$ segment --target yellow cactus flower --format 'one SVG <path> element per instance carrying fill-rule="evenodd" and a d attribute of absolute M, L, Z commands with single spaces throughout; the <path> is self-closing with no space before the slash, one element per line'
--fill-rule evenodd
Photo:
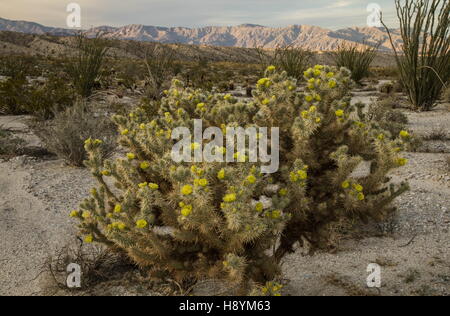
<path fill-rule="evenodd" d="M 383 134 L 379 134 L 377 138 L 381 141 L 385 139 L 385 135 Z"/>
<path fill-rule="evenodd" d="M 337 110 L 335 113 L 337 117 L 343 117 L 345 112 L 342 110 Z"/>
<path fill-rule="evenodd" d="M 107 170 L 104 170 L 100 173 L 104 176 L 110 176 L 111 173 Z"/>
<path fill-rule="evenodd" d="M 335 80 L 330 80 L 332 81 L 329 81 L 328 85 L 330 86 L 328 87 L 332 89 L 336 87 L 337 83 Z"/>
<path fill-rule="evenodd" d="M 232 193 L 228 194 L 226 194 L 223 199 L 223 201 L 227 203 L 231 203 L 235 201 L 236 201 L 237 197 L 236 198 L 236 194 Z"/>
<path fill-rule="evenodd" d="M 401 158 L 397 159 L 397 164 L 400 166 L 405 166 L 408 162 L 409 161 L 405 158 Z"/>
<path fill-rule="evenodd" d="M 224 96 L 224 100 L 229 101 L 232 97 L 232 95 L 231 94 L 227 94 Z"/>
<path fill-rule="evenodd" d="M 120 204 L 116 204 L 118 205 L 115 205 L 114 212 L 117 213 L 121 213 L 122 211 L 122 206 Z"/>
<path fill-rule="evenodd" d="M 188 206 L 183 207 L 181 211 L 181 214 L 185 217 L 189 216 L 192 212 L 192 206 L 190 205 L 186 205 Z"/>
<path fill-rule="evenodd" d="M 274 219 L 277 219 L 281 217 L 281 211 L 277 210 L 275 210 L 271 213 L 271 217 Z"/>
<path fill-rule="evenodd" d="M 79 216 L 79 212 L 77 210 L 73 210 L 73 212 L 72 210 L 69 216 L 73 218 L 76 217 L 77 217 Z"/>
<path fill-rule="evenodd" d="M 328 78 L 331 78 L 335 76 L 336 75 L 332 72 L 328 72 L 327 75 Z"/>
<path fill-rule="evenodd" d="M 298 176 L 299 174 L 300 179 L 304 180 L 307 179 L 308 176 L 306 171 L 302 170 L 298 170 L 300 171 L 297 171 Z"/>
<path fill-rule="evenodd" d="M 140 164 L 140 168 L 144 170 L 148 169 L 150 167 L 150 163 L 145 161 Z"/>
<path fill-rule="evenodd" d="M 146 182 L 138 184 L 139 189 L 140 188 L 143 188 L 147 186 L 148 184 L 149 183 Z"/>
<path fill-rule="evenodd" d="M 263 78 L 259 80 L 258 79 L 257 85 L 261 86 L 265 86 L 269 81 L 270 83 L 270 79 L 268 78 Z"/>
<path fill-rule="evenodd" d="M 206 187 L 208 184 L 208 180 L 206 179 L 199 179 L 198 184 L 203 187 Z"/>
<path fill-rule="evenodd" d="M 251 184 L 254 184 L 256 181 L 257 180 L 255 176 L 253 175 L 251 175 L 247 177 L 247 181 Z"/>
<path fill-rule="evenodd" d="M 270 103 L 270 99 L 269 101 L 267 98 L 265 99 L 261 102 L 263 105 L 268 105 Z"/>
<path fill-rule="evenodd" d="M 307 119 L 309 116 L 309 112 L 307 111 L 302 111 L 301 114 L 302 118 Z"/>
<path fill-rule="evenodd" d="M 288 194 L 288 190 L 284 188 L 283 188 L 279 190 L 279 195 L 282 196 L 286 196 Z"/>
<path fill-rule="evenodd" d="M 126 225 L 122 222 L 120 222 L 117 224 L 117 228 L 120 230 L 125 230 L 126 229 Z"/>
<path fill-rule="evenodd" d="M 217 177 L 219 180 L 223 180 L 225 177 L 225 171 L 226 170 L 222 169 L 218 172 Z"/>
<path fill-rule="evenodd" d="M 276 67 L 272 65 L 268 67 L 267 70 L 267 71 L 272 72 L 276 70 Z"/>
<path fill-rule="evenodd" d="M 353 187 L 357 192 L 362 192 L 363 190 L 363 186 L 359 184 L 354 184 Z"/>
<path fill-rule="evenodd" d="M 403 130 L 400 132 L 400 136 L 403 138 L 408 138 L 410 135 L 408 131 Z"/>
<path fill-rule="evenodd" d="M 134 160 L 136 157 L 136 155 L 132 153 L 127 153 L 127 155 L 126 155 L 129 160 Z"/>
<path fill-rule="evenodd" d="M 306 94 L 305 99 L 307 102 L 312 102 L 313 100 L 313 96 L 311 95 L 307 95 Z"/>
<path fill-rule="evenodd" d="M 317 117 L 319 118 L 316 118 L 315 122 L 316 120 L 316 123 L 320 123 L 321 122 L 321 118 Z"/>
<path fill-rule="evenodd" d="M 82 218 L 87 219 L 91 217 L 91 213 L 88 211 L 84 211 L 82 214 Z"/>
<path fill-rule="evenodd" d="M 293 172 L 290 173 L 290 178 L 291 182 L 296 182 L 300 179 L 299 178 L 298 174 L 297 174 Z"/>
<path fill-rule="evenodd" d="M 127 129 L 125 129 L 121 131 L 121 135 L 123 135 L 124 136 L 129 134 L 129 130 Z"/>
<path fill-rule="evenodd" d="M 343 189 L 348 189 L 350 186 L 350 182 L 348 181 L 344 181 L 341 186 L 342 186 Z"/>
<path fill-rule="evenodd" d="M 263 203 L 259 202 L 255 205 L 255 210 L 258 212 L 262 212 L 264 208 L 264 207 Z"/>
<path fill-rule="evenodd" d="M 295 86 L 290 85 L 288 88 L 289 91 L 294 91 L 295 90 Z"/>
<path fill-rule="evenodd" d="M 193 193 L 193 187 L 190 185 L 184 185 L 181 189 L 181 194 L 184 195 L 189 195 Z"/>
<path fill-rule="evenodd" d="M 142 229 L 147 227 L 148 225 L 147 221 L 143 219 L 139 220 L 136 223 L 136 227 L 140 228 Z"/>
<path fill-rule="evenodd" d="M 320 95 L 316 94 L 318 95 L 315 95 L 315 100 L 319 102 L 322 100 Z"/>
<path fill-rule="evenodd" d="M 143 123 L 141 124 L 140 124 L 139 128 L 142 130 L 146 129 L 146 125 Z"/>
<path fill-rule="evenodd" d="M 315 106 L 311 106 L 309 110 L 310 113 L 313 113 L 317 111 L 317 107 Z"/>
<path fill-rule="evenodd" d="M 84 240 L 85 243 L 91 243 L 95 240 L 94 239 L 93 235 L 87 235 Z"/>
<path fill-rule="evenodd" d="M 357 197 L 359 201 L 363 201 L 365 199 L 365 195 L 363 193 L 359 193 Z"/>

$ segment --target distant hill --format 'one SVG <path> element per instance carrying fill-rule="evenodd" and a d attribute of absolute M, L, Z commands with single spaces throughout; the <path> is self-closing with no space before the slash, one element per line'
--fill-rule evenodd
<path fill-rule="evenodd" d="M 380 50 L 387 52 L 392 51 L 387 32 L 383 29 L 370 27 L 351 27 L 335 31 L 315 26 L 303 25 L 295 25 L 279 28 L 274 28 L 251 24 L 245 24 L 237 26 L 221 27 L 212 26 L 199 28 L 171 27 L 164 27 L 148 26 L 135 24 L 119 27 L 102 26 L 86 30 L 89 36 L 101 34 L 107 38 L 149 42 L 172 43 L 217 46 L 252 48 L 256 47 L 271 48 L 289 46 L 299 47 L 315 51 L 333 51 L 342 43 L 372 44 L 381 43 Z M 0 31 L 11 31 L 32 34 L 48 34 L 58 36 L 72 36 L 76 31 L 68 29 L 48 27 L 34 22 L 14 21 L 0 18 Z M 401 38 L 397 30 L 392 30 L 396 47 L 401 46 Z"/>

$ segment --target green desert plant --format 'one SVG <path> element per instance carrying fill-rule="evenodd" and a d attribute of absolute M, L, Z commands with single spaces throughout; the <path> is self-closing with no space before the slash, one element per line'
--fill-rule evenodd
<path fill-rule="evenodd" d="M 24 93 L 28 88 L 26 79 L 18 77 L 14 78 L 12 77 L 0 82 L 0 114 L 7 115 L 16 115 L 25 114 L 26 112 L 23 107 L 24 101 Z"/>
<path fill-rule="evenodd" d="M 358 221 L 381 220 L 396 210 L 390 202 L 408 189 L 407 184 L 395 185 L 386 177 L 390 170 L 407 164 L 400 152 L 407 146 L 409 135 L 405 132 L 395 140 L 379 137 L 384 131 L 354 119 L 355 108 L 350 103 L 350 72 L 319 65 L 304 74 L 309 84 L 304 93 L 298 91 L 296 79 L 287 76 L 286 72 L 278 73 L 275 66 L 268 67 L 264 77 L 258 81 L 251 100 L 237 100 L 231 96 L 187 88 L 176 79 L 161 101 L 158 113 L 151 118 L 144 111 L 136 110 L 127 117 L 115 116 L 121 134 L 119 141 L 128 154 L 115 160 L 102 159 L 102 140 L 88 139 L 85 146 L 90 155 L 86 163 L 99 184 L 70 216 L 80 220 L 80 233 L 86 242 L 102 243 L 122 253 L 155 277 L 171 279 L 187 287 L 197 280 L 216 279 L 228 281 L 237 294 L 255 293 L 279 295 L 280 287 L 272 281 L 279 276 L 281 259 L 293 252 L 296 244 L 309 245 L 311 249 L 327 248 L 331 225 L 344 219 Z M 223 132 L 231 139 L 234 127 L 251 128 L 266 128 L 272 132 L 278 127 L 279 138 L 273 135 L 270 142 L 263 130 L 249 139 L 248 143 L 270 143 L 267 148 L 273 153 L 279 149 L 280 168 L 270 175 L 262 173 L 265 162 L 251 162 L 254 146 L 240 152 L 229 142 L 224 148 Z M 202 148 L 219 158 L 216 162 L 176 162 L 172 159 L 173 147 L 179 140 L 178 128 L 191 132 L 196 120 L 202 120 L 201 132 L 216 126 L 214 135 L 196 140 L 185 135 L 186 150 L 200 153 Z M 371 166 L 365 175 L 356 176 L 352 173 L 364 161 Z M 223 162 L 226 154 L 228 163 Z"/>
<path fill-rule="evenodd" d="M 83 161 L 87 158 L 87 154 L 84 148 L 84 140 L 90 137 L 101 139 L 104 144 L 101 153 L 103 157 L 109 157 L 116 148 L 115 135 L 115 130 L 112 123 L 109 119 L 101 117 L 97 117 L 89 109 L 84 101 L 77 101 L 74 105 L 61 112 L 55 112 L 53 120 L 45 122 L 36 122 L 31 126 L 35 132 L 44 142 L 48 150 L 67 162 L 67 164 L 74 166 L 83 166 Z"/>
<path fill-rule="evenodd" d="M 167 46 L 158 44 L 154 44 L 152 47 L 148 48 L 145 54 L 145 63 L 147 67 L 150 86 L 149 85 L 147 93 L 150 99 L 160 99 L 163 88 L 164 83 L 169 82 L 171 77 L 174 73 L 175 63 L 176 65 L 175 56 L 175 51 Z"/>
<path fill-rule="evenodd" d="M 276 48 L 274 53 L 267 52 L 259 48 L 257 50 L 259 56 L 260 64 L 266 69 L 270 65 L 275 65 L 280 69 L 287 72 L 288 76 L 292 77 L 298 80 L 302 80 L 304 71 L 310 66 L 312 59 L 313 54 L 309 51 L 289 46 L 287 47 L 280 47 Z"/>
<path fill-rule="evenodd" d="M 364 78 L 369 76 L 370 67 L 376 55 L 379 45 L 373 46 L 368 46 L 362 47 L 358 44 L 343 44 L 338 47 L 337 51 L 332 54 L 335 64 L 339 67 L 345 67 L 351 71 L 351 76 L 354 81 L 359 84 Z"/>
<path fill-rule="evenodd" d="M 395 52 L 396 59 L 402 81 L 413 109 L 427 111 L 432 109 L 441 95 L 443 89 L 450 79 L 450 2 L 438 0 L 395 0 L 400 26 L 401 35 L 403 40 L 402 53 L 396 49 L 389 28 L 385 25 Z"/>
<path fill-rule="evenodd" d="M 84 34 L 80 33 L 76 39 L 76 57 L 67 61 L 66 68 L 66 72 L 68 73 L 77 92 L 81 97 L 86 98 L 90 96 L 94 90 L 97 81 L 100 79 L 102 66 L 104 62 L 108 49 L 108 43 L 103 39 L 98 37 L 91 39 L 86 38 Z"/>
<path fill-rule="evenodd" d="M 71 87 L 67 85 L 65 79 L 54 74 L 49 76 L 44 84 L 35 84 L 30 86 L 27 90 L 23 92 L 23 102 L 22 107 L 25 112 L 32 115 L 39 120 L 45 120 L 53 118 L 55 113 L 59 112 L 72 105 L 75 100 L 75 93 Z"/>

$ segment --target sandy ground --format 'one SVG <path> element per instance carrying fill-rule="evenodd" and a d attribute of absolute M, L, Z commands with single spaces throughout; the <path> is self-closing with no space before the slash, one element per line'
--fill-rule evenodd
<path fill-rule="evenodd" d="M 286 258 L 283 267 L 283 277 L 286 283 L 284 294 L 293 295 L 450 295 L 450 168 L 445 164 L 450 152 L 439 153 L 407 153 L 411 164 L 393 173 L 393 181 L 409 180 L 412 189 L 396 201 L 399 209 L 398 215 L 382 225 L 369 227 L 358 239 L 353 238 L 343 239 L 336 253 L 317 253 L 313 256 L 304 255 L 301 249 Z M 86 196 L 93 182 L 86 169 L 70 168 L 58 160 L 43 160 L 23 156 L 0 162 L 0 268 L 0 295 L 43 295 L 47 285 L 40 273 L 47 258 L 55 251 L 75 241 L 75 223 L 66 216 L 71 209 L 76 208 L 81 199 Z M 429 113 L 406 113 L 410 117 L 412 130 L 426 134 L 435 126 L 450 131 L 450 113 L 443 107 Z M 0 117 L 0 125 L 15 129 L 17 134 L 34 146 L 40 142 L 27 129 L 23 123 L 24 117 Z M 367 266 L 371 263 L 378 263 L 382 269 L 382 288 L 378 290 L 366 288 Z M 134 294 L 120 286 L 109 290 L 109 294 Z M 366 96 L 361 94 L 360 99 L 365 100 Z"/>

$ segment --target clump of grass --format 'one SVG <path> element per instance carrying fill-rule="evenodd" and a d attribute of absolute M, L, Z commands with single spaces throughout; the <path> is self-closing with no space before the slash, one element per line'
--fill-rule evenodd
<path fill-rule="evenodd" d="M 259 57 L 260 63 L 263 67 L 264 70 L 271 65 L 277 66 L 280 70 L 287 72 L 288 76 L 292 77 L 298 80 L 303 80 L 304 71 L 309 67 L 312 62 L 312 52 L 298 48 L 289 46 L 287 47 L 278 47 L 273 54 L 265 51 L 259 48 L 257 50 Z"/>
<path fill-rule="evenodd" d="M 367 46 L 363 48 L 356 44 L 349 44 L 347 45 L 343 44 L 338 47 L 337 51 L 333 53 L 334 61 L 338 67 L 344 67 L 350 70 L 352 74 L 351 77 L 356 83 L 360 84 L 362 79 L 369 76 L 370 67 L 376 55 L 379 45 L 373 46 Z"/>
<path fill-rule="evenodd" d="M 111 156 L 116 147 L 115 136 L 116 138 L 114 125 L 109 119 L 101 117 L 97 117 L 89 108 L 86 103 L 82 101 L 78 101 L 72 106 L 61 112 L 55 114 L 54 119 L 48 122 L 37 122 L 32 127 L 36 133 L 43 141 L 50 152 L 54 153 L 60 158 L 65 160 L 67 164 L 74 166 L 81 167 L 87 156 L 84 146 L 85 140 L 89 138 L 99 139 L 103 141 L 102 152 L 103 157 L 107 157 Z"/>
<path fill-rule="evenodd" d="M 151 99 L 160 99 L 163 88 L 164 83 L 167 83 L 168 81 L 175 73 L 174 69 L 176 68 L 175 51 L 169 47 L 159 44 L 155 44 L 146 50 L 145 57 L 145 62 L 148 71 L 149 87 L 147 92 L 147 96 Z"/>
<path fill-rule="evenodd" d="M 66 65 L 66 71 L 69 75 L 77 92 L 81 97 L 86 98 L 92 95 L 96 82 L 100 79 L 101 71 L 104 60 L 108 50 L 108 43 L 102 38 L 87 39 L 84 34 L 80 33 L 76 39 L 76 48 L 77 50 L 75 59 L 69 61 Z"/>
<path fill-rule="evenodd" d="M 450 2 L 439 0 L 395 0 L 403 44 L 401 53 L 396 49 L 389 28 L 384 25 L 388 33 L 394 50 L 399 72 L 410 102 L 413 109 L 429 111 L 434 107 L 450 77 Z"/>

